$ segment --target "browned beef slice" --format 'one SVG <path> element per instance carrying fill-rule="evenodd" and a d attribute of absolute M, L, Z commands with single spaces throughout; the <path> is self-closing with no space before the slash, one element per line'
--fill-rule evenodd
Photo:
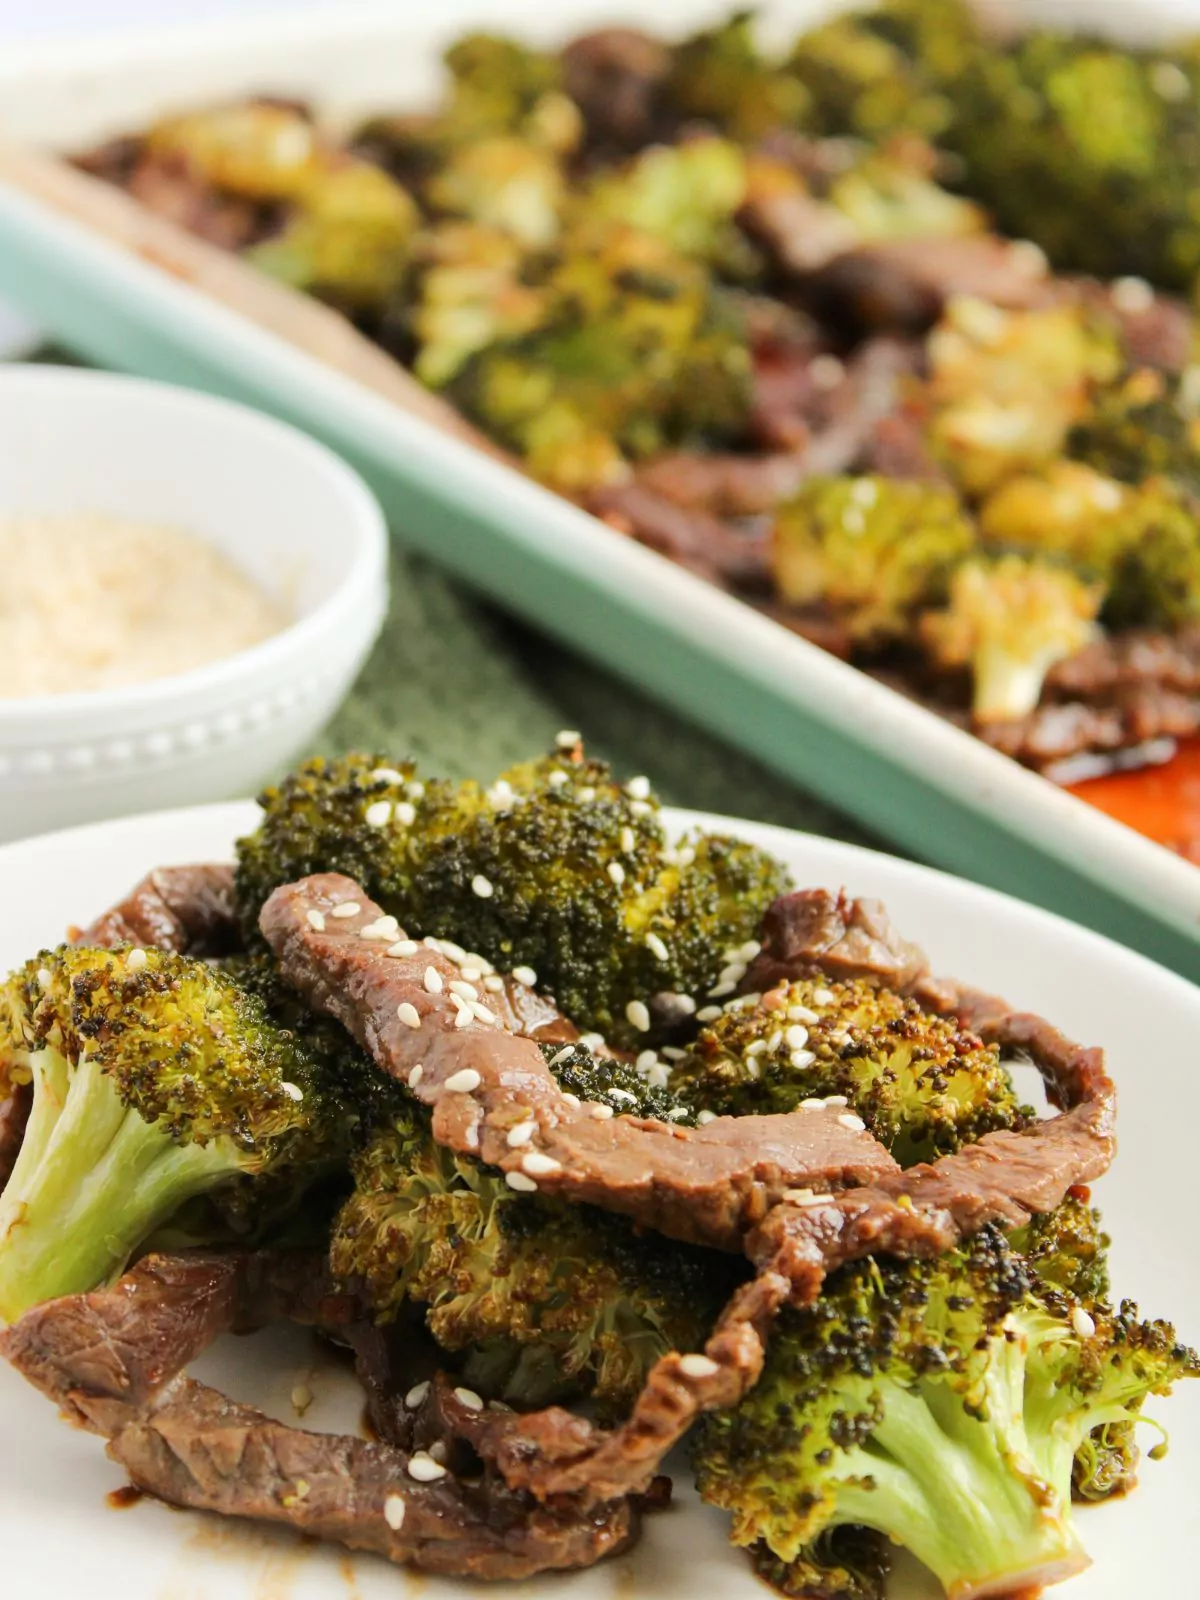
<path fill-rule="evenodd" d="M 633 28 L 609 27 L 580 36 L 566 45 L 561 56 L 563 87 L 582 112 L 590 144 L 617 151 L 635 151 L 653 138 L 660 118 L 661 88 L 671 66 L 670 50 L 663 41 Z"/>
<path fill-rule="evenodd" d="M 234 905 L 233 868 L 223 863 L 159 868 L 146 875 L 124 899 L 75 936 L 74 943 L 106 947 L 130 943 L 202 957 L 218 956 L 235 952 L 242 944 Z"/>
<path fill-rule="evenodd" d="M 350 879 L 327 873 L 276 890 L 262 910 L 261 925 L 286 981 L 314 1007 L 340 1020 L 383 1069 L 403 1081 L 433 1110 L 433 1135 L 440 1144 L 503 1169 L 514 1187 L 596 1204 L 682 1240 L 738 1250 L 742 1236 L 788 1188 L 807 1183 L 862 1183 L 896 1168 L 892 1159 L 872 1137 L 840 1122 L 834 1106 L 780 1116 L 719 1118 L 697 1129 L 629 1117 L 607 1117 L 596 1107 L 575 1104 L 559 1088 L 535 1043 L 509 1035 L 488 1016 L 477 1020 L 447 988 L 459 970 L 427 946 L 412 956 L 388 956 L 383 940 L 360 936 L 383 915 Z M 530 1141 L 513 1149 L 506 1134 L 523 1122 L 535 1124 Z M 350 916 L 335 916 L 335 907 L 356 906 Z"/>
<path fill-rule="evenodd" d="M 760 935 L 762 947 L 742 981 L 743 992 L 763 992 L 781 982 L 821 974 L 836 979 L 862 978 L 900 992 L 909 992 L 929 974 L 928 962 L 922 950 L 896 933 L 881 902 L 850 897 L 818 889 L 805 889 L 779 897 L 765 914 Z"/>
<path fill-rule="evenodd" d="M 766 536 L 742 532 L 704 509 L 681 504 L 647 482 L 635 481 L 593 491 L 586 501 L 588 508 L 619 531 L 714 583 L 739 587 L 765 582 L 766 569 Z"/>

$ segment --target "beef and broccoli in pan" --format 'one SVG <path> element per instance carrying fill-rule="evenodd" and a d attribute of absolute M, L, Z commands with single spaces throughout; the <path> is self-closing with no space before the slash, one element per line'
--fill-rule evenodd
<path fill-rule="evenodd" d="M 785 1595 L 882 1600 L 893 1548 L 909 1549 L 956 1600 L 1035 1590 L 1088 1564 L 1071 1505 L 1110 1499 L 1135 1485 L 1142 1404 L 1200 1369 L 1172 1328 L 1109 1294 L 1106 1238 L 1088 1188 L 1114 1158 L 1115 1094 L 1101 1051 L 1072 1044 L 1050 1023 L 932 972 L 876 903 L 791 884 L 783 866 L 749 842 L 709 833 L 670 838 L 644 778 L 619 784 L 567 734 L 552 753 L 482 786 L 420 778 L 411 764 L 366 756 L 310 763 L 264 796 L 261 826 L 238 845 L 236 866 L 162 867 L 71 942 L 34 956 L 0 987 L 0 1325 L 0 1353 L 79 1425 L 101 1435 L 136 1487 L 180 1506 L 277 1523 L 433 1572 L 496 1579 L 586 1567 L 628 1546 L 672 1491 L 663 1464 L 684 1439 L 701 1499 L 728 1513 L 730 1536 Z M 351 1352 L 368 1401 L 372 1437 L 307 1432 L 184 1375 L 215 1337 L 293 1320 Z M 1042 1117 L 1017 1094 L 1007 1063 L 1019 1054 L 1039 1067 L 1055 1114 Z"/>
<path fill-rule="evenodd" d="M 154 209 L 343 311 L 537 479 L 1031 766 L 1060 780 L 1160 759 L 1200 725 L 1200 384 L 1189 301 L 1200 267 L 1200 45 L 1142 51 L 1049 31 L 995 35 L 963 0 L 883 0 L 768 49 L 745 13 L 679 43 L 613 27 L 546 52 L 497 36 L 466 36 L 447 52 L 445 94 L 433 111 L 386 111 L 336 135 L 306 106 L 272 98 L 185 111 L 77 159 Z"/>

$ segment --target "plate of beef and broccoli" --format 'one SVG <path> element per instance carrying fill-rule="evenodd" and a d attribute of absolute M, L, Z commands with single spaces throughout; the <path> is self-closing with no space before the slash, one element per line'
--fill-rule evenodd
<path fill-rule="evenodd" d="M 250 394 L 327 437 L 368 470 L 405 538 L 570 645 L 589 652 L 925 857 L 1074 914 L 1187 969 L 1198 923 L 1196 778 L 1200 713 L 1200 392 L 1191 297 L 1200 259 L 1193 181 L 1200 142 L 1200 52 L 1188 7 L 1141 8 L 1124 32 L 1169 18 L 1177 36 L 1113 41 L 1117 7 L 1074 7 L 1073 32 L 1052 28 L 1043 7 L 904 0 L 857 8 L 772 3 L 758 17 L 697 4 L 646 30 L 626 8 L 452 0 L 433 18 L 380 20 L 378 8 L 139 47 L 136 68 L 84 51 L 16 63 L 5 80 L 5 128 L 25 149 L 5 152 L 0 277 L 72 345 L 105 360 Z M 1175 853 L 1150 850 L 1114 816 Z"/>
<path fill-rule="evenodd" d="M 395 1594 L 418 1580 L 429 1600 L 493 1591 L 601 1597 L 783 1594 L 796 1600 L 969 1600 L 1054 1593 L 1124 1599 L 1138 1583 L 1182 1595 L 1195 1565 L 1190 1500 L 1200 1462 L 1200 1292 L 1191 1269 L 1196 1089 L 1186 1047 L 1200 1025 L 1195 988 L 1125 949 L 996 893 L 844 844 L 660 807 L 645 777 L 614 775 L 566 732 L 551 751 L 484 783 L 445 780 L 379 753 L 309 761 L 259 799 L 94 826 L 4 848 L 0 1007 L 0 1533 L 11 1592 L 66 1596 L 85 1580 L 96 1600 Z"/>

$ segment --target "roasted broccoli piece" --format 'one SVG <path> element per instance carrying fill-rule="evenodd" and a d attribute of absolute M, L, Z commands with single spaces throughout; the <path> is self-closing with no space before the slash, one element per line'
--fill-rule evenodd
<path fill-rule="evenodd" d="M 791 1560 L 783 1561 L 762 1542 L 751 1551 L 756 1572 L 774 1589 L 797 1600 L 886 1600 L 887 1582 L 892 1567 L 890 1541 L 873 1529 L 843 1524 L 824 1531 Z"/>
<path fill-rule="evenodd" d="M 239 843 L 238 894 L 247 930 L 253 934 L 259 908 L 274 887 L 320 870 L 350 874 L 412 934 L 449 938 L 503 970 L 526 964 L 572 1020 L 621 1044 L 649 1043 L 717 982 L 729 948 L 753 938 L 766 907 L 786 887 L 786 873 L 767 853 L 743 842 L 708 834 L 669 848 L 646 780 L 619 785 L 602 764 L 567 751 L 512 769 L 486 789 L 476 784 L 419 783 L 411 768 L 364 756 L 312 761 L 262 797 L 265 814 L 260 830 Z"/>
<path fill-rule="evenodd" d="M 538 285 L 527 281 L 527 254 L 512 236 L 496 229 L 462 222 L 448 222 L 427 231 L 416 245 L 414 263 L 415 289 L 409 324 L 417 346 L 413 369 L 422 381 L 436 388 L 447 384 L 473 355 L 496 342 L 519 338 L 534 329 L 544 316 L 546 297 Z"/>
<path fill-rule="evenodd" d="M 33 1109 L 19 1155 L 0 1202 L 0 1317 L 12 1321 L 32 1304 L 64 1294 L 88 1291 L 119 1270 L 155 1229 L 196 1196 L 224 1194 L 236 1215 L 262 1186 L 275 1216 L 347 1155 L 348 1111 L 323 1078 L 316 1059 L 297 1035 L 272 1023 L 262 1005 L 224 974 L 198 961 L 154 950 L 63 948 L 37 956 L 0 988 L 0 1043 L 6 1080 L 33 1084 Z"/>
<path fill-rule="evenodd" d="M 197 179 L 231 195 L 258 202 L 296 199 L 324 174 L 329 157 L 310 118 L 300 108 L 276 102 L 252 100 L 165 118 L 154 125 L 145 136 L 145 148 L 152 156 L 183 163 Z"/>
<path fill-rule="evenodd" d="M 871 16 L 837 16 L 800 36 L 787 62 L 787 71 L 807 92 L 805 128 L 822 136 L 854 136 L 874 143 L 904 129 L 934 138 L 948 125 L 952 115 L 952 104 L 920 63 L 900 44 L 872 26 Z"/>
<path fill-rule="evenodd" d="M 1194 203 L 1195 172 L 1200 161 L 1200 63 L 1183 54 L 1137 51 L 1091 38 L 1035 31 L 1010 48 L 979 52 L 951 87 L 956 112 L 944 137 L 964 162 L 963 186 L 991 209 L 1003 231 L 1038 242 L 1058 268 L 1081 270 L 1107 277 L 1133 273 L 1171 288 L 1188 289 L 1200 265 L 1200 225 Z"/>
<path fill-rule="evenodd" d="M 1121 528 L 1134 497 L 1125 485 L 1077 461 L 1061 459 L 1050 462 L 1041 472 L 1009 478 L 980 506 L 979 523 L 983 539 L 993 548 L 1058 558 L 1087 573 L 1107 578 L 1117 557 L 1123 536 Z"/>
<path fill-rule="evenodd" d="M 986 228 L 986 214 L 972 202 L 950 192 L 937 181 L 938 164 L 934 151 L 920 139 L 894 139 L 883 148 L 872 150 L 832 178 L 823 197 L 853 223 L 862 241 L 881 241 L 919 237 L 945 237 L 975 234 Z"/>
<path fill-rule="evenodd" d="M 974 548 L 975 531 L 953 492 L 938 485 L 866 476 L 811 479 L 777 515 L 773 532 L 773 568 L 778 590 L 784 601 L 801 606 L 823 605 L 834 613 L 857 643 L 869 644 L 907 634 L 915 608 L 944 598 L 949 571 Z"/>
<path fill-rule="evenodd" d="M 1200 621 L 1200 514 L 1195 504 L 1167 482 L 1150 482 L 1134 495 L 1114 528 L 1115 553 L 1103 610 L 1104 623 L 1113 628 L 1138 627 L 1172 630 Z"/>
<path fill-rule="evenodd" d="M 548 246 L 558 234 L 565 191 L 564 174 L 552 152 L 514 136 L 497 135 L 468 143 L 452 151 L 427 186 L 427 200 L 434 210 L 500 230 L 528 248 Z"/>
<path fill-rule="evenodd" d="M 498 134 L 511 134 L 562 154 L 574 149 L 582 133 L 580 113 L 560 88 L 561 67 L 554 55 L 537 51 L 505 37 L 480 33 L 462 37 L 447 50 L 445 60 L 450 79 L 448 100 L 439 121 L 442 139 L 463 145 Z"/>
<path fill-rule="evenodd" d="M 696 137 L 676 146 L 652 146 L 638 154 L 623 168 L 598 175 L 581 203 L 589 216 L 610 224 L 624 224 L 655 236 L 683 256 L 713 263 L 730 275 L 753 269 L 745 239 L 732 221 L 748 190 L 746 156 L 733 142 L 713 137 Z"/>
<path fill-rule="evenodd" d="M 973 683 L 972 711 L 978 721 L 1017 719 L 1037 707 L 1047 673 L 1056 663 L 1078 652 L 1098 634 L 1097 619 L 1105 589 L 1066 569 L 1037 558 L 1008 555 L 991 560 L 975 559 L 958 568 L 951 578 L 949 603 L 945 610 L 926 612 L 919 620 L 920 637 L 940 667 L 969 668 Z"/>
<path fill-rule="evenodd" d="M 925 1262 L 870 1258 L 838 1270 L 815 1305 L 784 1312 L 770 1345 L 763 1377 L 738 1407 L 705 1418 L 695 1446 L 702 1497 L 732 1512 L 734 1542 L 764 1549 L 785 1566 L 821 1535 L 843 1525 L 871 1527 L 924 1562 L 951 1595 L 996 1594 L 1065 1578 L 1087 1562 L 1071 1516 L 1072 1463 L 1099 1430 L 1135 1422 L 1146 1395 L 1167 1393 L 1178 1379 L 1200 1375 L 1200 1357 L 1180 1344 L 1169 1324 L 1141 1321 L 1129 1301 L 1118 1310 L 1045 1286 L 994 1226 L 987 1226 L 957 1249 Z"/>
<path fill-rule="evenodd" d="M 280 233 L 247 251 L 248 258 L 270 275 L 331 302 L 348 312 L 382 308 L 403 282 L 418 221 L 417 209 L 407 191 L 380 169 L 364 162 L 352 162 L 329 168 L 309 183 L 296 199 Z"/>
<path fill-rule="evenodd" d="M 771 1008 L 734 1002 L 704 1027 L 670 1077 L 671 1092 L 698 1110 L 727 1115 L 791 1112 L 806 1101 L 840 1095 L 902 1165 L 934 1160 L 996 1129 L 1022 1126 L 1032 1114 L 1020 1105 L 998 1051 L 947 1019 L 924 1011 L 918 1003 L 859 980 L 842 983 L 807 978 L 772 993 Z"/>
<path fill-rule="evenodd" d="M 670 1349 L 693 1349 L 702 1344 L 733 1281 L 734 1263 L 635 1230 L 625 1220 L 593 1209 L 514 1193 L 497 1171 L 452 1154 L 432 1141 L 426 1112 L 414 1106 L 380 1131 L 354 1162 L 355 1188 L 334 1227 L 331 1262 L 337 1276 L 363 1285 L 380 1320 L 391 1320 L 406 1301 L 424 1305 L 428 1328 L 442 1349 L 462 1354 L 465 1378 L 514 1403 L 536 1405 L 570 1392 L 590 1394 L 606 1413 L 619 1413 L 633 1400 L 653 1362 Z"/>
<path fill-rule="evenodd" d="M 1166 478 L 1200 501 L 1200 420 L 1185 402 L 1180 384 L 1151 369 L 1139 369 L 1097 392 L 1088 409 L 1067 438 L 1067 448 L 1071 456 L 1114 479 L 1137 486 L 1151 478 Z"/>
<path fill-rule="evenodd" d="M 779 128 L 797 127 L 808 120 L 812 111 L 809 94 L 797 76 L 765 58 L 755 40 L 753 15 L 741 10 L 721 24 L 692 36 L 675 49 L 664 87 L 664 100 L 677 119 L 707 122 L 735 140 L 751 143 Z"/>
<path fill-rule="evenodd" d="M 955 296 L 927 341 L 930 372 L 926 393 L 931 415 L 928 439 L 968 495 L 986 495 L 1007 477 L 1035 468 L 1061 454 L 1069 430 L 1084 413 L 1092 387 L 1114 377 L 1121 360 L 1111 328 L 1076 304 L 1029 311 L 1007 311 L 974 297 Z"/>

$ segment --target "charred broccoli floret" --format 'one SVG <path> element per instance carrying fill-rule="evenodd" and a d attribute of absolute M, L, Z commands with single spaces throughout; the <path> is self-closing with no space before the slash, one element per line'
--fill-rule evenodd
<path fill-rule="evenodd" d="M 1102 586 L 1042 560 L 1010 555 L 990 560 L 973 560 L 958 568 L 951 579 L 948 609 L 921 615 L 920 636 L 939 666 L 970 669 L 973 683 L 972 712 L 979 721 L 1017 719 L 1030 713 L 1037 705 L 1050 667 L 1081 650 L 1097 634 L 1097 619 L 1104 593 Z"/>
<path fill-rule="evenodd" d="M 807 97 L 806 127 L 823 136 L 849 135 L 874 142 L 903 129 L 932 137 L 942 132 L 953 115 L 950 101 L 925 68 L 903 44 L 875 26 L 870 14 L 838 16 L 800 35 L 788 60 L 788 72 L 804 87 Z"/>
<path fill-rule="evenodd" d="M 259 1001 L 205 963 L 154 950 L 64 948 L 39 955 L 10 977 L 0 991 L 0 1051 L 4 1078 L 33 1085 L 32 1113 L 16 1163 L 0 1200 L 0 1318 L 13 1320 L 32 1304 L 64 1294 L 88 1291 L 117 1271 L 158 1226 L 196 1196 L 231 1192 L 236 1212 L 245 1186 L 267 1185 L 276 1209 L 295 1198 L 347 1153 L 347 1110 L 324 1080 L 313 1054 L 296 1034 L 274 1024 Z"/>
<path fill-rule="evenodd" d="M 574 148 L 583 128 L 577 109 L 560 88 L 561 65 L 553 55 L 532 49 L 504 36 L 477 33 L 461 38 L 446 51 L 445 61 L 450 79 L 448 101 L 440 119 L 442 138 L 464 145 L 497 134 L 513 134 L 562 153 Z"/>
<path fill-rule="evenodd" d="M 903 1166 L 933 1160 L 996 1129 L 1021 1126 L 1031 1114 L 1019 1104 L 997 1050 L 947 1019 L 924 1011 L 918 1003 L 858 980 L 838 984 L 807 978 L 772 992 L 771 1007 L 734 1005 L 704 1027 L 669 1079 L 672 1092 L 699 1110 L 731 1115 L 793 1112 L 805 1101 L 840 1095 Z"/>
<path fill-rule="evenodd" d="M 1115 553 L 1103 614 L 1105 622 L 1113 628 L 1144 627 L 1172 630 L 1200 621 L 1200 521 L 1195 503 L 1183 497 L 1169 484 L 1152 482 L 1130 497 L 1130 503 L 1114 529 Z"/>
<path fill-rule="evenodd" d="M 1164 1322 L 1139 1322 L 1135 1306 L 1084 1305 L 1069 1294 L 1046 1286 L 990 1225 L 955 1250 L 928 1261 L 865 1260 L 837 1271 L 812 1307 L 784 1312 L 770 1346 L 762 1379 L 737 1408 L 704 1419 L 695 1452 L 702 1497 L 732 1512 L 735 1543 L 756 1546 L 786 1565 L 820 1535 L 843 1525 L 870 1527 L 921 1560 L 952 1595 L 988 1594 L 1064 1578 L 1087 1562 L 1070 1514 L 1073 1464 L 1099 1430 L 1135 1421 L 1147 1394 L 1165 1394 L 1181 1378 L 1200 1375 L 1200 1361 Z"/>
<path fill-rule="evenodd" d="M 329 158 L 309 117 L 297 107 L 269 101 L 250 101 L 170 116 L 155 124 L 145 136 L 145 148 L 154 156 L 182 163 L 201 181 L 232 195 L 254 201 L 274 201 L 298 198 L 324 172 Z"/>
<path fill-rule="evenodd" d="M 1077 461 L 1061 459 L 1050 462 L 1042 472 L 1009 478 L 980 508 L 980 531 L 988 545 L 1027 554 L 1054 556 L 1088 573 L 1107 578 L 1121 542 L 1120 526 L 1133 498 L 1125 485 Z"/>
<path fill-rule="evenodd" d="M 564 175 L 553 154 L 518 137 L 498 135 L 470 142 L 451 152 L 427 187 L 428 202 L 436 210 L 500 230 L 528 248 L 548 246 L 558 234 L 565 191 Z"/>
<path fill-rule="evenodd" d="M 812 110 L 809 94 L 797 76 L 767 59 L 756 42 L 753 15 L 741 10 L 716 27 L 696 34 L 675 49 L 665 84 L 665 99 L 676 118 L 707 122 L 738 141 L 752 142 L 778 128 L 798 126 L 807 121 Z"/>
<path fill-rule="evenodd" d="M 510 770 L 490 786 L 418 782 L 409 763 L 398 768 L 366 755 L 311 762 L 262 797 L 265 814 L 260 830 L 239 843 L 238 894 L 248 932 L 254 932 L 259 908 L 275 886 L 321 870 L 350 874 L 412 934 L 450 938 L 505 971 L 526 964 L 574 1022 L 625 1045 L 653 1042 L 661 1013 L 665 1024 L 718 981 L 729 945 L 752 939 L 767 905 L 787 886 L 782 867 L 754 845 L 709 834 L 669 847 L 645 778 L 618 785 L 603 765 L 568 751 Z"/>
<path fill-rule="evenodd" d="M 986 225 L 986 216 L 978 206 L 941 186 L 937 180 L 937 159 L 931 148 L 916 138 L 902 138 L 869 152 L 830 180 L 825 198 L 854 224 L 860 238 L 865 241 L 957 236 L 981 232 Z"/>
<path fill-rule="evenodd" d="M 620 1412 L 635 1397 L 652 1362 L 671 1349 L 693 1349 L 703 1342 L 731 1281 L 730 1264 L 648 1234 L 639 1235 L 623 1219 L 583 1207 L 514 1193 L 498 1173 L 435 1145 L 425 1113 L 414 1106 L 378 1134 L 355 1161 L 355 1190 L 335 1224 L 331 1260 L 335 1274 L 364 1285 L 379 1320 L 391 1320 L 405 1301 L 423 1304 L 429 1330 L 443 1349 L 462 1353 L 466 1378 L 516 1403 L 539 1404 L 565 1392 L 588 1392 L 606 1412 Z"/>
<path fill-rule="evenodd" d="M 773 533 L 773 568 L 781 598 L 799 606 L 824 605 L 843 621 L 854 641 L 867 644 L 907 634 L 914 609 L 944 597 L 949 570 L 973 550 L 974 530 L 953 492 L 936 485 L 866 476 L 857 478 L 811 479 L 777 515 Z"/>
<path fill-rule="evenodd" d="M 1151 478 L 1168 478 L 1194 498 L 1200 499 L 1200 420 L 1183 401 L 1180 384 L 1151 369 L 1138 369 L 1114 385 L 1101 389 L 1068 437 L 1067 448 L 1074 458 L 1113 478 L 1136 486 Z"/>
<path fill-rule="evenodd" d="M 748 265 L 744 238 L 732 221 L 747 192 L 746 157 L 738 147 L 725 139 L 698 137 L 676 146 L 653 146 L 635 156 L 624 168 L 599 175 L 582 201 L 588 215 L 612 224 L 624 224 L 654 235 L 683 256 L 708 261 L 731 272 Z"/>
<path fill-rule="evenodd" d="M 544 314 L 544 294 L 536 284 L 527 281 L 527 254 L 513 237 L 496 229 L 463 222 L 448 222 L 426 232 L 417 243 L 414 262 L 415 290 L 409 322 L 417 347 L 413 368 L 420 379 L 433 387 L 442 387 L 454 377 L 472 356 L 496 342 L 519 338 L 538 325 Z"/>

